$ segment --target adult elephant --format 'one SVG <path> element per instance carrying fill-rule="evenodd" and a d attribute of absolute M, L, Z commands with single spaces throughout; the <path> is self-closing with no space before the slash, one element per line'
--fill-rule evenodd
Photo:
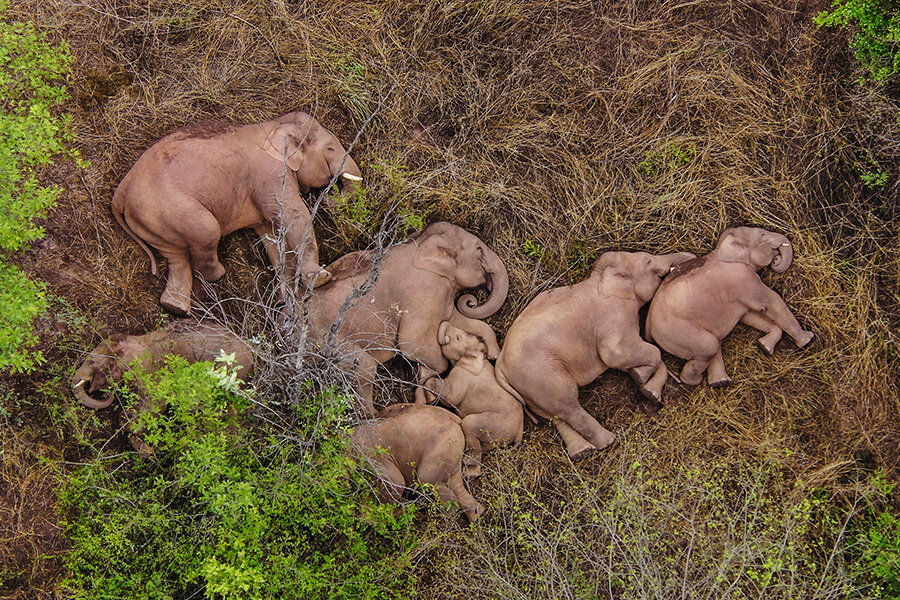
<path fill-rule="evenodd" d="M 376 252 L 370 250 L 347 254 L 327 267 L 333 279 L 314 291 L 309 301 L 310 320 L 313 334 L 330 352 L 342 357 L 344 368 L 349 371 L 367 416 L 375 413 L 372 403 L 373 383 L 378 365 L 400 353 L 419 364 L 418 383 L 447 370 L 448 363 L 438 342 L 438 328 L 443 321 L 482 337 L 487 345 L 489 358 L 495 358 L 500 351 L 493 329 L 481 320 L 495 313 L 505 301 L 508 290 L 508 274 L 500 258 L 478 237 L 453 224 L 438 221 L 403 243 L 387 249 L 376 266 Z M 490 295 L 480 306 L 471 294 L 462 295 L 454 307 L 454 299 L 459 290 L 483 287 L 489 289 Z M 369 284 L 373 267 L 378 270 L 374 284 Z"/>
<path fill-rule="evenodd" d="M 661 348 L 687 361 L 681 372 L 681 381 L 689 385 L 699 384 L 705 371 L 710 387 L 723 387 L 732 381 L 726 372 L 720 342 L 740 322 L 763 332 L 758 344 L 770 356 L 786 331 L 800 348 L 807 346 L 814 337 L 813 333 L 804 330 L 780 296 L 764 284 L 756 271 L 768 266 L 777 274 L 786 271 L 793 262 L 793 247 L 786 236 L 759 228 L 733 226 L 722 233 L 713 252 L 678 266 L 660 287 L 650 306 L 645 331 Z"/>
<path fill-rule="evenodd" d="M 219 238 L 241 228 L 253 228 L 262 238 L 272 265 L 282 265 L 285 278 L 290 282 L 298 274 L 303 285 L 321 285 L 331 276 L 319 266 L 315 236 L 311 226 L 311 216 L 302 196 L 313 190 L 325 188 L 331 181 L 354 184 L 361 180 L 361 171 L 334 135 L 305 112 L 293 112 L 271 121 L 243 126 L 219 122 L 193 124 L 180 129 L 155 143 L 141 156 L 117 188 L 111 204 L 116 220 L 150 257 L 152 274 L 158 271 L 150 245 L 168 260 L 168 280 L 159 302 L 173 314 L 189 313 L 193 271 L 212 283 L 224 276 L 225 270 L 217 256 Z M 279 251 L 272 233 L 283 225 L 287 252 Z"/>

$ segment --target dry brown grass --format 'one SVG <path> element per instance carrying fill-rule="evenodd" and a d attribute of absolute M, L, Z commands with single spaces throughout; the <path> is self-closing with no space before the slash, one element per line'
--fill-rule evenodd
<path fill-rule="evenodd" d="M 19 0 L 13 10 L 69 42 L 76 57 L 72 104 L 81 152 L 92 164 L 82 175 L 63 167 L 46 177 L 66 187 L 59 209 L 47 224 L 48 242 L 25 260 L 30 268 L 93 320 L 98 333 L 145 330 L 157 323 L 163 279 L 149 276 L 145 255 L 114 223 L 108 208 L 113 189 L 145 148 L 172 129 L 199 119 L 254 121 L 303 108 L 348 141 L 380 102 L 385 102 L 354 150 L 369 186 L 372 215 L 358 224 L 333 214 L 317 218 L 317 231 L 326 260 L 366 245 L 370 229 L 388 210 L 405 210 L 455 222 L 481 235 L 504 259 L 512 275 L 509 302 L 491 321 L 501 334 L 536 292 L 584 277 L 591 258 L 609 249 L 706 252 L 727 225 L 750 222 L 789 235 L 796 247 L 796 265 L 784 275 L 763 275 L 819 340 L 803 353 L 784 341 L 773 359 L 757 353 L 754 333 L 740 326 L 724 345 L 727 366 L 736 383 L 726 390 L 668 388 L 668 407 L 650 419 L 636 413 L 632 385 L 622 373 L 608 373 L 581 394 L 586 408 L 614 431 L 635 431 L 661 448 L 673 475 L 680 456 L 775 456 L 797 478 L 823 486 L 839 486 L 842 467 L 863 449 L 896 474 L 900 443 L 898 346 L 900 258 L 898 223 L 900 136 L 896 102 L 875 86 L 858 86 L 843 36 L 815 30 L 810 19 L 825 3 L 759 1 L 594 3 L 577 1 L 397 2 L 234 2 L 94 0 L 79 2 Z M 542 482 L 572 470 L 547 426 L 532 428 L 514 458 L 488 459 L 488 467 L 506 478 L 526 464 Z M 223 242 L 221 254 L 230 273 L 216 289 L 221 296 L 254 297 L 266 284 L 262 254 L 251 248 L 252 235 L 239 234 Z M 446 553 L 424 554 L 424 596 L 442 598 L 451 572 Z M 574 467 L 597 486 L 616 474 L 613 458 Z M 891 175 L 884 190 L 865 188 L 859 174 L 880 167 Z M 487 477 L 474 488 L 481 498 L 504 492 Z M 525 251 L 525 241 L 545 249 L 540 264 Z M 470 566 L 461 550 L 450 557 Z"/>

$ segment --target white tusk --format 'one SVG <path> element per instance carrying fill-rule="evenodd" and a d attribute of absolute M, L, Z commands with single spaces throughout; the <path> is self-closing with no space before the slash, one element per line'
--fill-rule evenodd
<path fill-rule="evenodd" d="M 344 172 L 339 176 L 343 177 L 348 180 L 353 181 L 362 181 L 362 177 L 356 176 L 352 174 Z"/>
<path fill-rule="evenodd" d="M 782 242 L 781 247 L 787 246 L 790 246 L 790 243 L 789 243 L 785 242 L 787 243 L 783 243 Z"/>
<path fill-rule="evenodd" d="M 88 380 L 83 379 L 73 386 L 73 388 L 78 388 L 84 385 L 87 381 Z"/>
<path fill-rule="evenodd" d="M 670 272 L 672 272 L 675 268 L 674 264 L 673 266 L 670 266 L 669 271 Z"/>

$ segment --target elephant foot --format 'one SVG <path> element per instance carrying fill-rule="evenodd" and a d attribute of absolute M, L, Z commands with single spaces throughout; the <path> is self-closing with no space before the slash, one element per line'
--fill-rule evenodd
<path fill-rule="evenodd" d="M 569 458 L 574 462 L 583 460 L 596 453 L 599 451 L 596 447 L 592 445 L 588 445 L 588 446 L 580 450 L 573 452 L 570 450 L 568 453 Z"/>
<path fill-rule="evenodd" d="M 177 316 L 184 317 L 189 315 L 190 311 L 190 304 L 185 297 L 178 297 L 167 290 L 162 294 L 159 302 L 167 311 Z"/>
<path fill-rule="evenodd" d="M 804 348 L 808 346 L 812 342 L 815 337 L 815 333 L 805 331 L 797 338 L 795 338 L 795 342 L 800 349 Z"/>
<path fill-rule="evenodd" d="M 469 477 L 477 477 L 481 475 L 481 463 L 473 461 L 465 462 L 464 463 L 462 472 L 464 476 Z"/>
<path fill-rule="evenodd" d="M 651 373 L 645 376 L 636 368 L 630 368 L 627 372 L 632 378 L 639 386 L 643 386 L 650 378 Z"/>
<path fill-rule="evenodd" d="M 769 345 L 765 338 L 761 338 L 757 340 L 757 345 L 763 353 L 770 357 L 774 356 L 775 347 Z"/>
<path fill-rule="evenodd" d="M 726 378 L 714 380 L 708 382 L 710 387 L 718 389 L 719 388 L 723 388 L 731 385 L 733 381 L 730 377 L 726 377 Z"/>
<path fill-rule="evenodd" d="M 693 386 L 699 385 L 702 381 L 703 377 L 703 372 L 685 372 L 685 370 L 682 370 L 680 377 L 681 382 L 686 385 Z"/>
<path fill-rule="evenodd" d="M 200 273 L 204 280 L 211 283 L 216 282 L 220 280 L 225 276 L 226 272 L 224 266 L 219 263 L 217 265 L 208 269 L 201 270 Z"/>
<path fill-rule="evenodd" d="M 134 449 L 141 458 L 149 458 L 155 455 L 156 449 L 145 442 L 137 435 L 133 434 L 129 436 L 129 441 Z"/>
<path fill-rule="evenodd" d="M 314 289 L 326 284 L 332 280 L 332 274 L 323 268 L 320 268 L 318 271 L 308 272 L 306 280 L 312 282 L 312 288 Z"/>
<path fill-rule="evenodd" d="M 641 396 L 638 399 L 638 407 L 646 414 L 653 414 L 659 411 L 664 405 L 661 401 Z"/>

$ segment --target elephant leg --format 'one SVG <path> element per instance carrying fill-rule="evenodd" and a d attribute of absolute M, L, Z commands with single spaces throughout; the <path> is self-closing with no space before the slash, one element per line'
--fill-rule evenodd
<path fill-rule="evenodd" d="M 338 351 L 340 357 L 337 364 L 338 368 L 347 378 L 346 382 L 354 391 L 357 397 L 357 407 L 363 417 L 370 418 L 374 417 L 375 413 L 373 402 L 374 388 L 374 382 L 377 372 L 378 361 L 370 354 L 357 345 L 353 344 L 339 346 Z"/>
<path fill-rule="evenodd" d="M 688 359 L 681 371 L 681 381 L 685 384 L 693 386 L 701 383 L 703 375 L 711 361 L 721 351 L 720 340 L 710 332 L 695 327 L 691 327 L 686 329 L 680 341 L 679 355 Z"/>
<path fill-rule="evenodd" d="M 660 350 L 655 346 L 644 341 L 639 336 L 635 335 L 630 339 L 626 339 L 611 347 L 602 348 L 600 352 L 600 358 L 607 366 L 627 371 L 638 386 L 642 394 L 654 402 L 661 401 L 662 389 L 667 377 L 667 370 L 662 362 Z"/>
<path fill-rule="evenodd" d="M 759 347 L 769 356 L 773 355 L 777 344 L 781 339 L 784 331 L 773 322 L 762 314 L 754 311 L 750 311 L 739 320 L 743 323 L 766 334 L 757 341 Z"/>
<path fill-rule="evenodd" d="M 751 310 L 761 313 L 792 338 L 799 348 L 803 348 L 812 341 L 814 333 L 803 330 L 793 314 L 779 295 L 763 285 L 763 290 L 758 299 L 758 306 L 750 306 Z"/>
<path fill-rule="evenodd" d="M 465 438 L 465 452 L 462 460 L 464 472 L 467 476 L 475 477 L 481 475 L 481 462 L 483 452 L 493 447 L 485 431 L 489 426 L 489 415 L 479 414 L 474 414 L 466 417 L 462 420 L 462 427 Z"/>
<path fill-rule="evenodd" d="M 558 416 L 560 420 L 564 421 L 580 435 L 592 444 L 600 451 L 615 442 L 615 435 L 606 429 L 595 419 L 581 407 L 577 400 L 577 391 L 573 402 L 564 413 Z"/>
<path fill-rule="evenodd" d="M 383 503 L 399 503 L 406 486 L 405 480 L 398 466 L 392 462 L 382 461 L 377 464 L 376 469 L 380 485 L 380 489 L 377 494 L 379 501 Z"/>
<path fill-rule="evenodd" d="M 586 440 L 581 436 L 565 422 L 559 419 L 554 419 L 553 422 L 565 445 L 570 459 L 575 460 L 581 458 L 587 453 L 596 450 L 598 448 Z"/>
<path fill-rule="evenodd" d="M 214 282 L 220 280 L 225 274 L 225 269 L 219 260 L 217 253 L 217 246 L 221 236 L 221 229 L 218 222 L 211 213 L 204 213 L 191 221 L 191 232 L 189 237 L 185 236 L 190 242 L 189 248 L 191 265 L 207 282 Z"/>
<path fill-rule="evenodd" d="M 193 280 L 193 276 L 188 251 L 183 249 L 180 250 L 160 250 L 161 255 L 167 260 L 168 274 L 166 287 L 160 298 L 160 304 L 167 310 L 179 316 L 187 315 L 190 311 L 190 297 Z"/>
<path fill-rule="evenodd" d="M 430 390 L 426 390 L 425 383 L 433 377 L 439 376 L 437 375 L 439 374 L 425 365 L 420 363 L 417 370 L 416 387 L 414 397 L 415 404 L 424 404 L 429 403 L 429 396 L 434 399 L 434 395 Z"/>
<path fill-rule="evenodd" d="M 716 388 L 726 387 L 732 383 L 732 379 L 727 375 L 722 354 L 721 349 L 714 355 L 707 368 L 707 379 L 710 386 Z"/>
<path fill-rule="evenodd" d="M 484 511 L 483 506 L 474 499 L 465 487 L 460 471 L 457 470 L 449 476 L 446 482 L 442 481 L 434 483 L 437 492 L 439 497 L 442 502 L 452 502 L 458 505 L 462 510 L 470 523 L 478 519 Z"/>

